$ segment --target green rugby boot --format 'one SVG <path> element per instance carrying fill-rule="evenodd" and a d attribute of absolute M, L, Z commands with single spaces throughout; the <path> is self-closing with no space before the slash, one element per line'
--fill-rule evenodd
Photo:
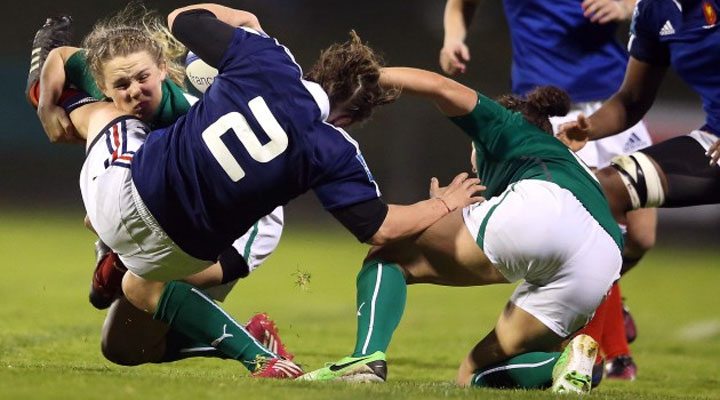
<path fill-rule="evenodd" d="M 572 339 L 568 344 L 555 365 L 552 374 L 553 380 L 552 391 L 558 393 L 583 394 L 589 393 L 591 389 L 592 377 L 592 371 L 599 347 L 597 342 L 591 337 L 587 335 L 581 334 Z"/>
<path fill-rule="evenodd" d="M 310 381 L 322 381 L 335 380 L 366 383 L 364 382 L 385 382 L 387 375 L 386 355 L 382 351 L 378 351 L 367 356 L 359 357 L 346 357 L 333 363 L 329 364 L 324 367 L 307 373 L 297 378 L 297 380 Z"/>

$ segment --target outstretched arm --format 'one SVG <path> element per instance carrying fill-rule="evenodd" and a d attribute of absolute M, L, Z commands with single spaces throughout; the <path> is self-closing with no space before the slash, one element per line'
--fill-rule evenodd
<path fill-rule="evenodd" d="M 175 37 L 208 64 L 218 69 L 226 50 L 230 45 L 233 39 L 236 27 L 247 27 L 259 32 L 263 32 L 256 17 L 248 12 L 208 3 L 189 6 L 177 9 L 168 15 L 168 26 Z"/>
<path fill-rule="evenodd" d="M 458 116 L 467 114 L 473 110 L 478 100 L 476 91 L 448 78 L 436 73 L 420 69 L 401 67 L 391 67 L 381 69 L 380 83 L 382 86 L 399 88 L 404 92 L 427 98 L 435 103 L 442 113 L 448 116 Z"/>
<path fill-rule="evenodd" d="M 168 26 L 172 31 L 176 17 L 182 12 L 194 10 L 206 10 L 214 14 L 217 19 L 233 27 L 247 27 L 259 31 L 263 31 L 256 16 L 249 12 L 231 8 L 217 4 L 209 3 L 202 3 L 179 8 L 173 11 L 168 16 Z"/>
<path fill-rule="evenodd" d="M 470 53 L 465 41 L 467 33 L 467 29 L 474 14 L 477 6 L 476 2 L 471 0 L 447 0 L 445 9 L 443 22 L 444 26 L 444 40 L 439 59 L 440 65 L 444 72 L 452 76 L 466 72 L 466 64 L 470 59 Z"/>
<path fill-rule="evenodd" d="M 561 125 L 558 133 L 564 135 L 572 140 L 581 141 L 586 139 L 595 140 L 614 135 L 628 129 L 641 120 L 653 103 L 667 68 L 663 66 L 649 64 L 630 57 L 626 72 L 625 78 L 620 89 L 595 112 L 582 123 L 578 121 Z"/>
<path fill-rule="evenodd" d="M 466 173 L 461 173 L 455 177 L 449 186 L 440 190 L 438 181 L 434 177 L 431 183 L 430 191 L 433 197 L 410 205 L 389 205 L 385 218 L 378 230 L 367 242 L 373 245 L 383 245 L 410 237 L 423 231 L 431 225 L 449 213 L 474 203 L 485 201 L 478 193 L 485 189 L 478 178 L 472 178 Z"/>

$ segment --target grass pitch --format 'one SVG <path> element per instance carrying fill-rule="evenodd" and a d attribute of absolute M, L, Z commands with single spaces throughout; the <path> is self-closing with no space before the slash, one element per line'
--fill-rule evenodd
<path fill-rule="evenodd" d="M 472 288 L 410 287 L 405 315 L 389 350 L 389 383 L 377 385 L 327 384 L 252 380 L 237 362 L 206 359 L 192 359 L 171 364 L 121 368 L 104 360 L 99 350 L 99 332 L 105 314 L 92 308 L 86 298 L 93 263 L 92 236 L 83 229 L 80 216 L 0 213 L 0 251 L 4 273 L 0 283 L 0 399 L 184 399 L 221 398 L 327 399 L 350 398 L 401 399 L 467 398 L 498 399 L 528 399 L 557 398 L 550 393 L 539 391 L 505 391 L 455 388 L 451 383 L 458 363 L 475 342 L 489 330 L 512 290 L 512 285 Z M 604 382 L 590 397 L 600 399 L 720 399 L 720 319 L 717 286 L 720 281 L 719 251 L 658 248 L 634 271 L 624 278 L 623 291 L 639 325 L 639 340 L 631 346 L 640 371 L 637 382 Z M 255 312 L 266 311 L 277 321 L 285 342 L 308 371 L 351 352 L 354 341 L 355 302 L 354 287 L 355 276 L 366 248 L 338 228 L 306 230 L 291 226 L 287 228 L 281 245 L 266 265 L 236 287 L 224 307 L 239 320 L 246 320 Z M 309 285 L 297 286 L 298 272 L 310 274 Z"/>

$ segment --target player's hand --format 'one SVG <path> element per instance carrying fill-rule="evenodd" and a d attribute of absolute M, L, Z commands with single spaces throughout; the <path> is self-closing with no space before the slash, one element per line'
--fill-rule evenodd
<path fill-rule="evenodd" d="M 453 76 L 466 71 L 466 64 L 470 59 L 470 55 L 468 47 L 463 42 L 459 41 L 457 42 L 446 43 L 440 52 L 439 61 L 442 70 L 448 75 Z"/>
<path fill-rule="evenodd" d="M 631 17 L 633 10 L 626 5 L 623 0 L 584 0 L 581 4 L 584 16 L 594 23 L 603 24 L 613 22 L 626 20 Z"/>
<path fill-rule="evenodd" d="M 70 120 L 63 108 L 54 104 L 41 104 L 38 105 L 37 114 L 48 138 L 53 143 L 81 143 L 84 141 L 77 132 L 75 127 Z"/>
<path fill-rule="evenodd" d="M 441 199 L 451 212 L 458 208 L 463 208 L 471 204 L 481 202 L 486 199 L 481 196 L 476 195 L 480 192 L 484 191 L 486 187 L 480 184 L 480 179 L 474 177 L 470 178 L 468 173 L 462 173 L 457 175 L 447 187 L 440 187 L 438 179 L 433 177 L 430 184 L 430 197 Z"/>
<path fill-rule="evenodd" d="M 583 148 L 587 143 L 589 141 L 591 128 L 588 120 L 583 114 L 579 114 L 577 120 L 564 123 L 559 126 L 556 135 L 557 138 L 573 151 L 576 152 Z"/>
<path fill-rule="evenodd" d="M 711 158 L 710 159 L 709 165 L 717 164 L 720 159 L 720 139 L 718 139 L 715 143 L 711 145 L 706 153 L 706 155 Z"/>

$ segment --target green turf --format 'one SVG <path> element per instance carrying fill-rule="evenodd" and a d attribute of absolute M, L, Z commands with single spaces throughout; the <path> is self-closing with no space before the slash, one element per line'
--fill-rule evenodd
<path fill-rule="evenodd" d="M 0 399 L 128 399 L 269 398 L 326 399 L 351 398 L 398 399 L 447 398 L 522 399 L 554 398 L 550 393 L 458 389 L 451 384 L 458 364 L 472 345 L 489 330 L 513 287 L 507 286 L 456 289 L 425 286 L 410 287 L 405 317 L 389 350 L 389 382 L 381 385 L 357 385 L 259 381 L 248 378 L 244 369 L 235 362 L 204 359 L 187 360 L 172 364 L 122 368 L 105 361 L 99 351 L 99 331 L 105 313 L 93 309 L 86 299 L 93 259 L 90 234 L 83 229 L 80 216 L 0 213 L 0 253 L 5 274 L 0 281 Z M 720 282 L 719 251 L 659 248 L 650 254 L 645 263 L 627 277 L 622 287 L 639 325 L 640 339 L 632 346 L 640 373 L 637 382 L 605 382 L 590 397 L 600 399 L 720 399 L 720 342 L 717 286 Z M 313 369 L 348 354 L 354 346 L 354 279 L 366 248 L 338 229 L 310 230 L 289 227 L 275 256 L 249 279 L 238 285 L 225 304 L 228 311 L 242 321 L 258 311 L 267 311 L 276 319 L 286 342 L 306 369 Z M 295 284 L 297 271 L 311 273 L 310 285 L 302 289 Z"/>

